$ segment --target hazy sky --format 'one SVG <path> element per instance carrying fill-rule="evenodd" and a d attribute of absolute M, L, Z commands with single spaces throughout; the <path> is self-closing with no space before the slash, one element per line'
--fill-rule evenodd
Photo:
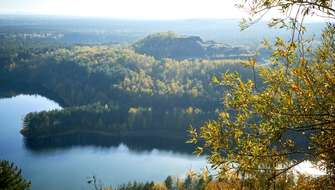
<path fill-rule="evenodd" d="M 244 14 L 242 11 L 234 7 L 235 0 L 0 0 L 0 14 L 32 14 L 55 15 L 80 16 L 112 17 L 117 18 L 146 19 L 172 19 L 211 18 L 241 18 Z"/>

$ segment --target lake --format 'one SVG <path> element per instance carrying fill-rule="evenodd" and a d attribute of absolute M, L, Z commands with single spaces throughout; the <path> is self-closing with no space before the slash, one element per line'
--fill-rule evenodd
<path fill-rule="evenodd" d="M 121 139 L 98 136 L 76 136 L 72 138 L 59 139 L 56 141 L 46 141 L 41 143 L 27 142 L 19 132 L 23 124 L 23 119 L 26 114 L 30 112 L 57 109 L 62 109 L 57 102 L 38 95 L 20 95 L 9 98 L 0 98 L 0 159 L 13 161 L 18 166 L 22 169 L 23 175 L 32 182 L 32 190 L 55 190 L 66 189 L 79 190 L 91 189 L 87 182 L 90 177 L 96 176 L 100 182 L 106 185 L 118 185 L 132 181 L 163 181 L 168 175 L 183 177 L 189 169 L 199 171 L 207 166 L 205 157 L 197 157 L 191 154 L 192 150 L 185 148 L 183 144 L 161 139 L 156 140 L 148 139 Z M 314 167 L 310 162 L 306 161 L 294 168 L 296 172 L 313 175 L 324 175 L 325 173 Z"/>
<path fill-rule="evenodd" d="M 163 181 L 168 175 L 177 176 L 182 176 L 190 169 L 198 171 L 206 166 L 206 162 L 205 157 L 197 157 L 191 154 L 167 148 L 162 149 L 158 148 L 148 142 L 149 146 L 137 146 L 137 140 L 131 147 L 131 141 L 125 141 L 125 143 L 119 140 L 110 144 L 102 146 L 89 143 L 60 145 L 52 147 L 31 146 L 25 142 L 25 140 L 19 132 L 22 127 L 23 119 L 26 114 L 30 112 L 57 109 L 61 109 L 58 103 L 44 97 L 37 95 L 20 95 L 13 97 L 0 99 L 0 159 L 11 160 L 22 169 L 23 175 L 32 182 L 32 190 L 43 190 L 47 189 L 51 190 L 70 189 L 74 190 L 78 189 L 82 190 L 91 189 L 87 182 L 88 178 L 94 175 L 104 184 L 109 185 L 116 185 L 133 181 Z"/>

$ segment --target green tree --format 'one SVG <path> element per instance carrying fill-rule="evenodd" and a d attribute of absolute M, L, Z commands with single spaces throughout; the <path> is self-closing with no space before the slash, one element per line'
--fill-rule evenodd
<path fill-rule="evenodd" d="M 25 180 L 21 174 L 21 170 L 17 168 L 19 167 L 14 166 L 14 164 L 8 161 L 2 160 L 0 162 L 0 189 L 5 190 L 24 190 L 29 189 L 31 184 L 30 183 L 29 181 Z"/>
<path fill-rule="evenodd" d="M 296 11 L 293 18 L 288 14 L 289 26 L 285 22 L 285 18 L 278 20 L 272 20 L 272 25 L 280 24 L 292 28 L 292 38 L 286 42 L 280 38 L 276 39 L 273 47 L 272 64 L 268 66 L 261 66 L 252 61 L 248 63 L 250 67 L 257 68 L 257 72 L 261 79 L 262 83 L 261 87 L 256 88 L 255 81 L 242 79 L 238 73 L 226 73 L 221 76 L 213 77 L 213 83 L 224 86 L 227 90 L 224 96 L 225 111 L 221 112 L 216 120 L 209 121 L 203 125 L 199 132 L 195 129 L 190 130 L 191 137 L 190 142 L 197 144 L 196 154 L 201 154 L 205 149 L 209 151 L 208 161 L 214 168 L 218 169 L 220 179 L 233 174 L 238 176 L 242 179 L 254 179 L 254 188 L 275 189 L 280 176 L 287 173 L 290 169 L 305 160 L 313 161 L 326 171 L 328 178 L 333 182 L 323 188 L 331 188 L 335 186 L 335 72 L 335 24 L 328 24 L 323 33 L 320 46 L 316 49 L 312 48 L 311 44 L 303 38 L 304 28 L 302 23 L 305 16 L 316 12 L 321 12 L 330 18 L 334 16 L 334 10 L 330 1 L 299 1 L 245 0 L 246 4 L 250 8 L 252 18 L 273 8 L 281 10 L 284 14 Z"/>

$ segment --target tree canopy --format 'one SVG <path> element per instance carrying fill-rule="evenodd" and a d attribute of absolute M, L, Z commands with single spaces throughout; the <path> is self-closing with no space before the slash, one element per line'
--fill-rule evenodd
<path fill-rule="evenodd" d="M 24 179 L 21 173 L 21 170 L 12 163 L 8 161 L 4 160 L 0 160 L 0 189 L 5 190 L 26 190 L 30 188 L 30 182 Z"/>
<path fill-rule="evenodd" d="M 324 30 L 320 45 L 316 48 L 308 41 L 304 39 L 301 20 L 288 18 L 293 25 L 302 27 L 293 27 L 292 39 L 286 41 L 278 37 L 271 47 L 273 51 L 270 65 L 266 66 L 259 65 L 253 60 L 249 61 L 249 66 L 257 69 L 264 85 L 260 87 L 255 85 L 256 80 L 243 81 L 238 73 L 225 73 L 221 76 L 213 77 L 213 82 L 228 89 L 224 95 L 225 111 L 221 112 L 216 120 L 208 121 L 198 130 L 190 128 L 191 137 L 190 142 L 199 145 L 195 152 L 200 154 L 206 151 L 209 153 L 208 158 L 209 163 L 219 171 L 219 178 L 224 178 L 234 173 L 241 178 L 255 179 L 255 185 L 262 182 L 265 189 L 271 189 L 280 175 L 287 173 L 290 169 L 305 160 L 312 161 L 327 173 L 327 185 L 323 188 L 330 189 L 335 186 L 335 104 L 335 61 L 334 24 L 328 24 Z M 285 14 L 282 18 L 285 22 L 285 15 L 298 5 L 297 15 L 301 16 L 312 15 L 314 11 L 320 11 L 330 17 L 334 16 L 331 1 L 253 1 L 246 0 L 244 5 L 250 9 L 253 18 L 259 13 L 277 7 Z M 303 146 L 302 140 L 307 142 L 307 146 Z M 294 37 L 296 31 L 300 37 Z"/>

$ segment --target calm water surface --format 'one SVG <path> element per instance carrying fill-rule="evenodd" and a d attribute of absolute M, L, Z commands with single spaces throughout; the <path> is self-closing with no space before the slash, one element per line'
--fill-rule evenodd
<path fill-rule="evenodd" d="M 89 177 L 94 175 L 105 184 L 115 185 L 132 181 L 162 181 L 169 175 L 178 176 L 182 176 L 190 169 L 198 171 L 206 165 L 206 161 L 204 157 L 198 157 L 188 154 L 177 153 L 173 151 L 167 151 L 155 149 L 141 151 L 129 149 L 125 144 L 121 143 L 119 145 L 107 147 L 91 146 L 74 146 L 50 149 L 42 151 L 31 150 L 25 146 L 23 137 L 19 132 L 22 126 L 22 120 L 27 113 L 37 111 L 57 109 L 62 109 L 57 103 L 44 97 L 27 95 L 21 95 L 10 98 L 0 98 L 0 159 L 4 159 L 14 161 L 22 170 L 25 177 L 32 181 L 32 190 L 54 190 L 69 189 L 73 190 L 80 189 L 90 189 L 86 182 Z"/>

